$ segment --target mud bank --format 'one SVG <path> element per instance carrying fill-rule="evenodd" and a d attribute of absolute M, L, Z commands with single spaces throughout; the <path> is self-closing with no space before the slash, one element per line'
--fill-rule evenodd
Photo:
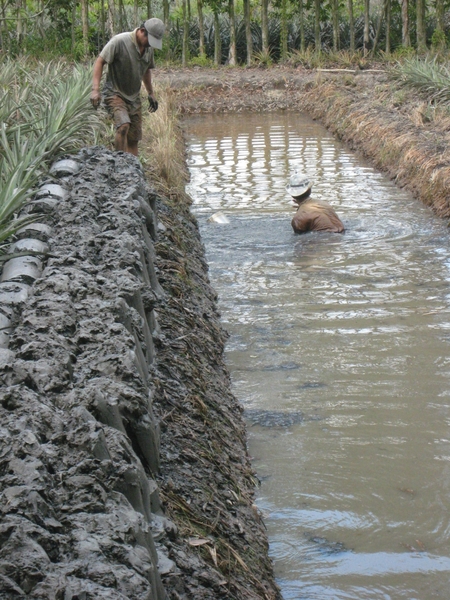
<path fill-rule="evenodd" d="M 400 186 L 406 188 L 441 217 L 450 218 L 450 121 L 447 108 L 435 104 L 433 97 L 422 96 L 415 90 L 404 88 L 390 78 L 384 66 L 374 64 L 368 70 L 321 71 L 285 67 L 244 69 L 240 68 L 231 69 L 203 70 L 197 69 L 164 71 L 157 76 L 175 90 L 181 113 L 301 110 L 321 122 L 352 149 L 361 153 L 379 169 L 385 172 Z"/>
<path fill-rule="evenodd" d="M 139 162 L 131 156 L 92 147 L 74 157 L 80 169 L 75 174 L 42 182 L 63 187 L 62 197 L 45 196 L 33 206 L 46 213 L 42 226 L 32 226 L 21 234 L 24 239 L 37 238 L 49 246 L 41 274 L 25 269 L 4 269 L 0 292 L 0 309 L 10 326 L 3 336 L 0 353 L 1 475 L 0 598 L 62 599 L 279 598 L 273 582 L 264 527 L 252 503 L 255 482 L 245 447 L 245 431 L 239 406 L 229 389 L 229 379 L 222 358 L 224 340 L 195 222 L 189 214 L 188 203 L 174 203 L 159 196 L 146 184 Z"/>

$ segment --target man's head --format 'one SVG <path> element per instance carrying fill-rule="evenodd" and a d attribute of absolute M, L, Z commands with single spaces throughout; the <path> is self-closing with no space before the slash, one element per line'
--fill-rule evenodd
<path fill-rule="evenodd" d="M 307 198 L 311 194 L 312 183 L 310 179 L 306 176 L 302 175 L 296 171 L 290 178 L 289 184 L 286 188 L 286 190 L 293 198 L 296 202 L 300 201 L 300 202 Z"/>
<path fill-rule="evenodd" d="M 148 40 L 148 45 L 154 48 L 158 49 L 162 49 L 162 38 L 165 31 L 165 27 L 163 22 L 159 19 L 155 18 L 151 18 L 141 25 L 139 29 L 145 36 Z"/>

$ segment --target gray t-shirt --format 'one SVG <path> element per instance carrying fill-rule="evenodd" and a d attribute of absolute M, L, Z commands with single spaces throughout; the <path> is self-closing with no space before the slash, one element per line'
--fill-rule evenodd
<path fill-rule="evenodd" d="M 145 49 L 144 53 L 141 57 L 136 38 L 136 30 L 132 32 L 126 32 L 118 34 L 111 39 L 105 46 L 99 55 L 105 60 L 108 65 L 108 70 L 104 90 L 106 96 L 117 94 L 127 101 L 133 103 L 139 98 L 143 76 L 148 69 L 154 68 L 154 53 L 153 48 L 149 47 Z"/>

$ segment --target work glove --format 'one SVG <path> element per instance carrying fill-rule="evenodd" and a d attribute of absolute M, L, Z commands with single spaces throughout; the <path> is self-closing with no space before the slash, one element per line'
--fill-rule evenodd
<path fill-rule="evenodd" d="M 153 113 L 154 111 L 155 113 L 158 108 L 158 101 L 155 99 L 154 99 L 152 95 L 148 95 L 149 108 L 149 112 Z"/>

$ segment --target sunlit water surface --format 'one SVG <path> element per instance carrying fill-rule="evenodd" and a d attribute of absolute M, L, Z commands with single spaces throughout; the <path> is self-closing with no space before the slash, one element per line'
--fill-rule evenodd
<path fill-rule="evenodd" d="M 191 180 L 189 188 L 205 245 L 211 280 L 218 293 L 223 322 L 230 335 L 226 355 L 236 395 L 245 407 L 249 433 L 249 449 L 261 482 L 257 501 L 265 517 L 277 579 L 285 599 L 450 599 L 450 318 L 450 237 L 445 223 L 335 140 L 323 127 L 301 114 L 197 116 L 186 122 Z M 315 181 L 312 198 L 330 201 L 346 226 L 346 234 L 311 233 L 296 237 L 289 224 L 294 211 L 284 188 L 290 175 L 297 167 Z M 228 225 L 209 223 L 207 217 L 220 210 L 230 219 Z"/>

